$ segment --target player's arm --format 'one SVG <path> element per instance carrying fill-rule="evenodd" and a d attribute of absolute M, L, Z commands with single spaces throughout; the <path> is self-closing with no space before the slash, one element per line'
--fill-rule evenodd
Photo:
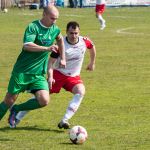
<path fill-rule="evenodd" d="M 65 52 L 64 42 L 63 39 L 63 35 L 62 37 L 61 33 L 57 36 L 56 41 L 57 43 L 60 56 L 61 60 L 60 58 L 60 67 L 61 67 L 65 68 L 66 66 Z"/>
<path fill-rule="evenodd" d="M 36 36 L 37 38 L 38 33 L 34 24 L 32 23 L 30 23 L 26 29 L 24 35 L 23 44 L 24 42 L 23 49 L 23 50 L 33 52 L 49 51 L 55 51 L 59 48 L 55 45 L 53 45 L 49 47 L 37 45 L 35 42 Z"/>
<path fill-rule="evenodd" d="M 86 45 L 86 46 L 89 50 L 90 56 L 90 60 L 89 64 L 88 64 L 86 69 L 90 71 L 93 71 L 95 69 L 95 65 L 96 51 L 95 45 L 93 43 L 89 38 L 85 37 L 83 39 Z"/>
<path fill-rule="evenodd" d="M 51 89 L 53 84 L 55 83 L 55 81 L 53 77 L 53 67 L 55 62 L 59 56 L 59 53 L 52 52 L 49 59 L 48 63 L 48 67 L 47 71 L 48 79 L 49 89 Z"/>
<path fill-rule="evenodd" d="M 93 46 L 90 50 L 89 48 L 90 58 L 90 62 L 87 67 L 86 69 L 90 71 L 93 71 L 95 68 L 95 63 L 96 53 L 96 49 L 94 45 Z"/>
<path fill-rule="evenodd" d="M 53 88 L 52 87 L 52 86 L 55 82 L 54 78 L 53 77 L 53 64 L 55 63 L 56 59 L 57 58 L 54 58 L 50 57 L 48 62 L 48 66 L 47 73 L 48 77 L 47 81 L 48 79 L 49 89 Z"/>
<path fill-rule="evenodd" d="M 52 51 L 57 52 L 58 48 L 58 46 L 57 45 L 53 45 L 49 47 L 41 46 L 31 42 L 32 43 L 26 43 L 23 45 L 23 49 L 27 51 L 33 52 L 37 52 L 48 51 Z"/>

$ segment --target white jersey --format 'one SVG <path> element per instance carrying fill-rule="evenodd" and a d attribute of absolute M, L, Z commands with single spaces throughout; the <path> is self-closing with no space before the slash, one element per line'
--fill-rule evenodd
<path fill-rule="evenodd" d="M 66 37 L 64 37 L 65 52 L 66 58 L 66 68 L 61 68 L 59 67 L 60 57 L 59 57 L 55 63 L 54 69 L 59 71 L 63 74 L 69 76 L 75 76 L 80 75 L 81 70 L 84 58 L 85 53 L 87 48 L 89 49 L 93 48 L 93 45 L 91 41 L 87 38 L 80 36 L 79 37 L 78 43 L 77 43 L 73 45 L 68 42 Z"/>
<path fill-rule="evenodd" d="M 106 4 L 106 1 L 104 0 L 96 0 L 96 4 L 100 5 L 101 4 Z"/>

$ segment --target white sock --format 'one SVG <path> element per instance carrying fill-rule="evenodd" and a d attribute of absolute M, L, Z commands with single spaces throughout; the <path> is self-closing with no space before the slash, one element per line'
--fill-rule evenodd
<path fill-rule="evenodd" d="M 98 19 L 102 26 L 103 25 L 105 24 L 105 20 L 103 19 L 102 15 L 99 14 L 98 17 Z"/>
<path fill-rule="evenodd" d="M 30 111 L 21 111 L 17 113 L 16 118 L 16 119 L 20 120 L 24 119 L 22 118 Z"/>
<path fill-rule="evenodd" d="M 83 96 L 79 94 L 75 94 L 72 100 L 71 100 L 69 105 L 64 116 L 62 120 L 65 121 L 69 120 L 71 118 L 73 118 L 71 117 L 75 114 L 79 107 L 83 98 Z"/>

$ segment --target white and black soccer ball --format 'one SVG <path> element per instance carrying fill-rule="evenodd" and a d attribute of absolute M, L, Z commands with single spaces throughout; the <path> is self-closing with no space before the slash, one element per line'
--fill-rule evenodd
<path fill-rule="evenodd" d="M 69 130 L 69 137 L 72 142 L 72 143 L 77 144 L 83 144 L 86 140 L 88 136 L 86 129 L 83 127 L 78 125 L 73 127 Z"/>

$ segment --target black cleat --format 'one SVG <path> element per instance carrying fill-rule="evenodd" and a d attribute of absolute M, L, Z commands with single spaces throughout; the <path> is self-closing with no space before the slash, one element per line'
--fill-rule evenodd
<path fill-rule="evenodd" d="M 69 129 L 70 128 L 70 124 L 66 121 L 61 121 L 58 125 L 59 130 L 60 129 L 64 128 L 65 129 Z"/>

